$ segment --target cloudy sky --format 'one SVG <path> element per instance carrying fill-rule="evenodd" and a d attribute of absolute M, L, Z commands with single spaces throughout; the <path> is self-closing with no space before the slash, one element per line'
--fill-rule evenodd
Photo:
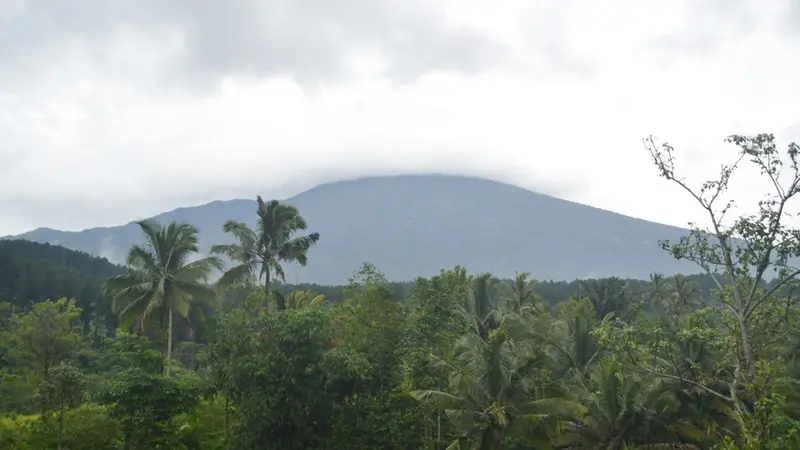
<path fill-rule="evenodd" d="M 227 0 L 109 0 L 0 0 L 0 236 L 43 226 L 72 230 L 123 223 L 182 206 L 259 194 L 284 198 L 322 182 L 367 175 L 438 172 L 483 176 L 634 216 L 680 226 L 698 217 L 697 208 L 675 187 L 658 178 L 640 139 L 651 133 L 675 145 L 681 169 L 692 180 L 707 178 L 736 152 L 721 141 L 731 133 L 773 132 L 782 146 L 800 137 L 800 0 L 616 0 L 601 2 L 594 0 Z M 736 179 L 739 203 L 759 198 L 760 186 L 751 173 Z"/>

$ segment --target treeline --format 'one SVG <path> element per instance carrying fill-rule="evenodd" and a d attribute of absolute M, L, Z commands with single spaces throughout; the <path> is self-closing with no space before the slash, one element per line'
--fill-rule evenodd
<path fill-rule="evenodd" d="M 101 290 L 112 306 L 117 329 L 86 318 L 76 301 L 65 298 L 38 302 L 25 309 L 6 307 L 0 323 L 0 409 L 0 448 L 19 449 L 481 449 L 672 449 L 771 450 L 800 448 L 800 310 L 797 306 L 798 270 L 788 263 L 800 254 L 800 233 L 783 223 L 788 202 L 800 191 L 800 147 L 792 144 L 786 154 L 787 174 L 771 135 L 729 138 L 740 150 L 740 160 L 755 164 L 776 189 L 757 205 L 761 213 L 723 221 L 727 207 L 719 204 L 735 166 L 723 166 L 720 179 L 694 190 L 675 172 L 671 146 L 646 140 L 660 174 L 689 193 L 709 213 L 710 229 L 693 228 L 685 239 L 663 245 L 676 258 L 694 261 L 706 274 L 702 278 L 653 276 L 645 282 L 610 278 L 570 283 L 536 283 L 524 272 L 509 280 L 498 280 L 490 274 L 471 274 L 459 266 L 404 284 L 390 284 L 378 268 L 366 262 L 343 287 L 324 292 L 322 287 L 294 288 L 283 285 L 283 263 L 305 264 L 320 235 L 306 232 L 307 224 L 296 207 L 258 198 L 257 228 L 229 220 L 223 228 L 236 242 L 212 247 L 213 256 L 199 258 L 197 231 L 191 224 L 140 222 L 144 242 L 129 249 L 129 268 L 106 279 Z M 208 276 L 219 268 L 224 274 L 212 284 Z"/>
<path fill-rule="evenodd" d="M 598 288 L 608 283 L 623 284 L 628 295 L 639 296 L 646 293 L 652 280 L 626 279 L 613 277 L 596 279 L 578 279 L 571 281 L 536 280 L 536 293 L 547 305 L 553 305 L 575 296 L 591 295 Z M 316 292 L 324 295 L 327 302 L 334 303 L 343 301 L 347 285 L 322 285 L 311 283 L 285 284 L 278 283 L 274 289 L 281 294 L 285 295 L 295 290 Z M 697 288 L 704 298 L 712 298 L 712 291 L 716 288 L 713 278 L 707 274 L 693 274 L 680 277 Z M 388 282 L 387 287 L 392 294 L 392 298 L 400 300 L 408 297 L 414 284 L 414 280 L 404 282 Z M 500 282 L 510 284 L 513 280 L 496 278 Z"/>

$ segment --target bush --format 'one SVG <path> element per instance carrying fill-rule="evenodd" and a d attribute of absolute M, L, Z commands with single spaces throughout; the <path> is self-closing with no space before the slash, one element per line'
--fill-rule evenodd
<path fill-rule="evenodd" d="M 65 418 L 62 447 L 72 450 L 105 450 L 114 449 L 119 441 L 120 434 L 117 426 L 107 415 L 105 409 L 101 406 L 90 404 L 86 404 L 68 412 Z M 37 415 L 0 419 L 0 448 L 7 450 L 34 450 L 56 448 L 57 444 L 57 424 L 54 418 L 45 419 Z"/>
<path fill-rule="evenodd" d="M 31 424 L 38 420 L 38 416 L 26 416 L 20 415 L 13 417 L 4 417 L 0 418 L 0 448 L 7 450 L 32 450 L 35 448 L 30 445 L 32 428 Z"/>
<path fill-rule="evenodd" d="M 203 401 L 193 411 L 180 415 L 174 419 L 180 443 L 190 449 L 221 450 L 225 448 L 225 420 L 224 401 L 217 399 L 213 401 Z"/>

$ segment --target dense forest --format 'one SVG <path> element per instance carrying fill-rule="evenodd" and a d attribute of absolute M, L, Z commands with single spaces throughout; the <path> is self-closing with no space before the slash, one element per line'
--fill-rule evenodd
<path fill-rule="evenodd" d="M 0 449 L 660 449 L 800 449 L 800 332 L 796 299 L 798 269 L 790 264 L 800 253 L 800 233 L 784 223 L 792 199 L 800 190 L 799 146 L 791 143 L 782 161 L 771 135 L 728 138 L 740 150 L 736 164 L 722 167 L 719 179 L 693 187 L 675 172 L 672 147 L 645 140 L 660 175 L 687 193 L 687 199 L 707 212 L 709 228 L 695 228 L 681 241 L 661 243 L 672 256 L 697 263 L 699 276 L 652 276 L 647 280 L 600 279 L 567 281 L 534 281 L 535 274 L 522 273 L 507 281 L 459 266 L 405 283 L 389 283 L 376 266 L 365 261 L 345 286 L 285 285 L 283 264 L 308 262 L 320 237 L 293 205 L 257 198 L 257 227 L 230 220 L 223 227 L 236 243 L 215 245 L 210 256 L 200 255 L 197 229 L 189 223 L 141 221 L 142 242 L 129 249 L 126 267 L 59 247 L 22 241 L 0 242 L 0 393 Z M 735 217 L 725 196 L 732 173 L 742 164 L 753 164 L 774 189 L 754 213 Z"/>

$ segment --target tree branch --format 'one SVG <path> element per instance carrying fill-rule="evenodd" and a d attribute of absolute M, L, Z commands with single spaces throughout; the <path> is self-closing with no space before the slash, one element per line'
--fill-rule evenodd
<path fill-rule="evenodd" d="M 733 402 L 733 398 L 708 387 L 698 382 L 681 377 L 665 373 L 659 372 L 653 369 L 648 368 L 639 364 L 628 350 L 628 355 L 635 367 L 639 368 L 641 370 L 663 378 L 685 383 L 698 388 L 710 394 L 728 402 Z"/>

